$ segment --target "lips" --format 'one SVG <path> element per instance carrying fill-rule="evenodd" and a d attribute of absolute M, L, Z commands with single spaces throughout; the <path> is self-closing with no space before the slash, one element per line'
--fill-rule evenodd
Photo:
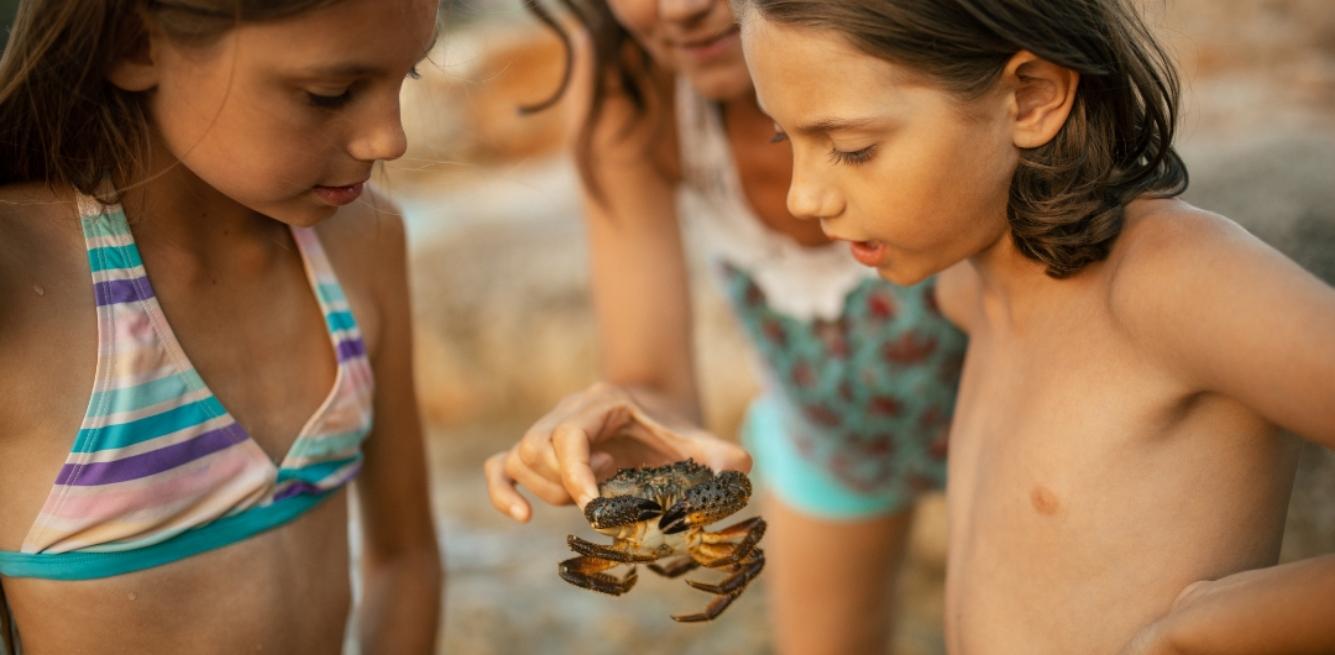
<path fill-rule="evenodd" d="M 726 37 L 730 36 L 738 31 L 738 27 L 734 25 L 711 36 L 697 39 L 679 41 L 673 44 L 678 47 L 690 49 L 707 47 Z"/>
<path fill-rule="evenodd" d="M 866 266 L 873 267 L 878 267 L 883 263 L 886 253 L 886 249 L 883 243 L 875 241 L 852 241 L 850 244 L 850 250 L 853 257 L 860 263 Z"/>
<path fill-rule="evenodd" d="M 732 26 L 716 34 L 699 39 L 683 40 L 672 42 L 673 46 L 698 61 L 709 60 L 717 57 L 728 51 L 735 43 L 738 30 L 737 26 Z"/>
<path fill-rule="evenodd" d="M 313 190 L 316 196 L 328 204 L 335 206 L 343 206 L 351 203 L 358 199 L 364 190 L 365 182 L 359 182 L 354 184 L 341 186 L 316 186 Z"/>

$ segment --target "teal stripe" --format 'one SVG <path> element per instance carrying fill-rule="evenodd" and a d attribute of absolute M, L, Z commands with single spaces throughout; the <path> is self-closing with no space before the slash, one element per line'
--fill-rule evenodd
<path fill-rule="evenodd" d="M 122 448 L 163 436 L 197 425 L 224 414 L 224 409 L 214 396 L 210 397 L 157 414 L 126 423 L 106 426 L 94 429 L 80 429 L 72 451 L 82 453 Z"/>
<path fill-rule="evenodd" d="M 121 246 L 108 246 L 89 249 L 89 259 L 93 272 L 97 272 L 116 269 L 128 269 L 142 266 L 142 261 L 136 248 L 133 244 Z"/>
<path fill-rule="evenodd" d="M 342 288 L 336 283 L 319 283 L 317 286 L 317 292 L 322 299 L 327 303 L 337 301 L 346 300 Z"/>
<path fill-rule="evenodd" d="M 332 333 L 340 330 L 347 331 L 353 330 L 356 326 L 356 322 L 351 312 L 347 311 L 335 311 L 328 314 L 326 317 L 327 326 Z"/>
<path fill-rule="evenodd" d="M 279 471 L 276 480 L 278 484 L 293 480 L 298 480 L 312 484 L 316 484 L 333 473 L 359 460 L 362 456 L 359 454 L 353 457 L 294 469 L 284 468 Z"/>
<path fill-rule="evenodd" d="M 177 398 L 204 388 L 202 381 L 193 371 L 177 373 L 135 386 L 98 392 L 94 393 L 89 406 L 103 408 L 101 415 L 136 411 Z"/>
<path fill-rule="evenodd" d="M 294 443 L 288 456 L 296 458 L 319 457 L 342 453 L 358 448 L 365 437 L 367 430 L 359 430 L 352 432 L 340 433 L 317 438 L 303 438 Z"/>
<path fill-rule="evenodd" d="M 85 218 L 82 223 L 84 234 L 88 237 L 118 237 L 130 234 L 128 226 L 121 211 L 117 210 L 94 217 Z"/>
<path fill-rule="evenodd" d="M 159 566 L 232 544 L 289 522 L 315 506 L 334 492 L 321 494 L 306 494 L 293 496 L 266 506 L 254 508 L 183 533 L 160 543 L 130 551 L 93 553 L 75 552 L 48 554 L 34 554 L 0 551 L 0 576 L 37 578 L 57 580 L 84 580 L 114 576 Z"/>

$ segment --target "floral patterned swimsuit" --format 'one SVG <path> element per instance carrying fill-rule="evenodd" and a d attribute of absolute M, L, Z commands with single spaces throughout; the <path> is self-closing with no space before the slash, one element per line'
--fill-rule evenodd
<path fill-rule="evenodd" d="M 742 433 L 762 482 L 786 503 L 811 513 L 832 518 L 851 518 L 900 511 L 924 491 L 944 485 L 948 431 L 967 339 L 942 316 L 935 303 L 933 278 L 912 287 L 894 286 L 852 260 L 845 247 L 835 246 L 807 248 L 763 226 L 746 202 L 716 107 L 679 83 L 677 104 L 684 179 L 679 202 L 689 235 L 709 252 L 724 292 L 761 364 L 768 391 L 752 404 Z"/>

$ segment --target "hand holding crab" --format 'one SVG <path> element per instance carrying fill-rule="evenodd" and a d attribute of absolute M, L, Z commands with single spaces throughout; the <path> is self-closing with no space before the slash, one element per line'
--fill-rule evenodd
<path fill-rule="evenodd" d="M 764 520 L 757 516 L 711 533 L 704 527 L 745 507 L 751 494 L 751 485 L 744 473 L 728 470 L 716 475 L 708 468 L 689 459 L 664 466 L 622 469 L 599 485 L 600 496 L 585 505 L 584 515 L 594 530 L 614 537 L 611 545 L 599 545 L 570 534 L 567 544 L 580 555 L 559 564 L 559 576 L 574 585 L 614 595 L 626 593 L 637 580 L 635 563 L 647 563 L 650 570 L 666 577 L 677 577 L 702 566 L 724 571 L 729 575 L 716 585 L 686 579 L 688 585 L 717 595 L 701 613 L 672 616 L 680 622 L 708 621 L 717 617 L 761 571 L 764 565 L 763 551 L 756 547 L 766 528 Z M 630 570 L 621 578 L 605 572 L 621 564 L 630 564 Z M 659 560 L 673 558 L 660 565 Z"/>

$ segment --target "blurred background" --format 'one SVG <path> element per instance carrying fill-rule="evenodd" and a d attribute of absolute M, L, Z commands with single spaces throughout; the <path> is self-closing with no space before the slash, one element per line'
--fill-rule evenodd
<path fill-rule="evenodd" d="M 434 502 L 448 569 L 447 596 L 439 652 L 472 655 L 529 654 L 755 654 L 771 652 L 764 612 L 764 576 L 715 623 L 676 625 L 667 615 L 697 610 L 709 597 L 682 584 L 646 574 L 631 594 L 617 599 L 574 588 L 555 576 L 555 563 L 567 557 L 566 533 L 592 536 L 576 510 L 541 508 L 530 524 L 517 525 L 490 508 L 480 472 L 483 458 L 513 443 L 557 399 L 594 381 L 597 359 L 587 291 L 587 269 L 575 174 L 564 152 L 564 107 L 522 118 L 516 108 L 546 97 L 558 83 L 563 60 L 558 42 L 523 11 L 521 0 L 457 0 L 445 2 L 443 34 L 420 79 L 405 86 L 404 109 L 411 151 L 384 171 L 377 183 L 404 209 L 412 244 L 419 389 L 428 426 Z M 1175 56 L 1186 84 L 1179 145 L 1193 176 L 1188 200 L 1233 218 L 1329 282 L 1335 280 L 1335 3 L 1330 0 L 1141 0 L 1148 19 Z M 739 334 L 701 269 L 696 278 L 697 351 L 709 425 L 721 435 L 732 438 L 745 404 L 757 388 Z M 900 581 L 901 625 L 894 652 L 910 655 L 943 654 L 940 633 L 945 534 L 942 502 L 936 497 L 920 511 L 905 573 Z M 1308 446 L 1294 493 L 1284 547 L 1285 560 L 1335 551 L 1335 454 Z M 0 20 L 8 20 L 17 1 L 0 0 Z"/>

